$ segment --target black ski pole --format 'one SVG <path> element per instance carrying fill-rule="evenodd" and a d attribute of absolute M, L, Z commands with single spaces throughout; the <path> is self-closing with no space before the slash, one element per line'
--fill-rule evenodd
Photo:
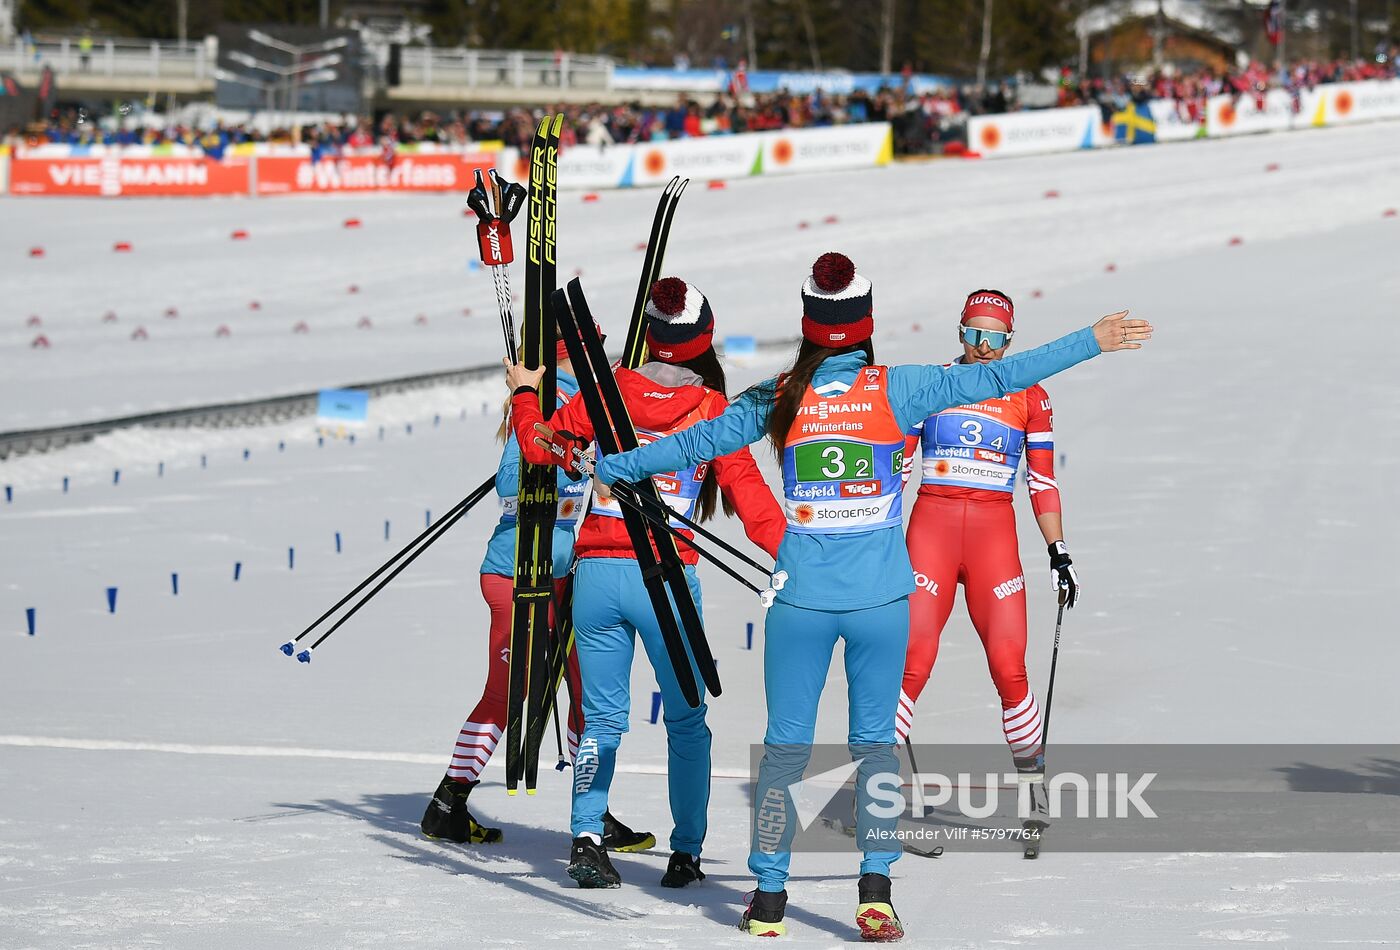
<path fill-rule="evenodd" d="M 722 559 L 683 534 L 681 530 L 670 524 L 667 518 L 659 515 L 641 503 L 633 486 L 628 483 L 619 481 L 611 487 L 615 497 L 622 503 L 638 513 L 644 520 L 666 532 L 679 541 L 687 545 L 701 557 L 712 563 L 734 579 L 760 596 L 761 601 L 765 607 L 771 606 L 774 600 L 775 592 L 774 588 L 760 588 L 739 573 Z"/>
<path fill-rule="evenodd" d="M 1059 592 L 1059 601 L 1052 654 L 1052 661 L 1047 689 L 1041 737 L 1042 764 L 1045 756 L 1045 751 L 1048 746 L 1048 739 L 1050 719 L 1053 697 L 1053 692 L 1061 633 L 1061 629 L 1066 603 L 1066 590 L 1062 587 Z"/>
<path fill-rule="evenodd" d="M 290 658 L 294 653 L 294 645 L 299 642 L 336 611 L 408 553 L 433 531 L 458 514 L 464 507 L 469 508 L 494 487 L 496 477 L 492 475 L 489 479 L 456 504 L 326 611 L 293 639 L 281 645 L 279 649 Z"/>

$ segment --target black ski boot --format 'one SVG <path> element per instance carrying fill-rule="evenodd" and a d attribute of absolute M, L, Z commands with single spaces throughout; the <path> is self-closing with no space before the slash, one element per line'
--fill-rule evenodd
<path fill-rule="evenodd" d="M 856 921 L 862 941 L 887 942 L 902 939 L 905 935 L 900 921 L 891 903 L 891 881 L 886 875 L 875 873 L 866 873 L 861 876 L 858 886 L 859 900 Z"/>
<path fill-rule="evenodd" d="M 654 847 L 656 843 L 655 835 L 649 832 L 635 832 L 612 816 L 610 812 L 605 812 L 603 819 L 603 846 L 608 850 L 618 852 L 640 852 Z"/>
<path fill-rule="evenodd" d="M 486 844 L 500 843 L 503 839 L 502 829 L 483 826 L 476 821 L 469 811 L 467 803 L 470 792 L 480 783 L 475 781 L 466 783 L 444 776 L 425 812 L 420 824 L 421 831 L 426 837 L 460 843 Z"/>
<path fill-rule="evenodd" d="M 765 937 L 780 937 L 786 935 L 786 928 L 783 920 L 787 899 L 786 891 L 770 892 L 756 890 L 749 896 L 749 903 L 741 918 L 739 929 L 752 936 Z"/>
<path fill-rule="evenodd" d="M 622 879 L 608 857 L 606 850 L 586 835 L 572 839 L 570 858 L 567 873 L 583 888 L 612 888 L 621 886 Z"/>
<path fill-rule="evenodd" d="M 705 879 L 705 875 L 700 868 L 700 858 L 685 852 L 675 851 L 671 856 L 667 869 L 660 881 L 662 886 L 672 888 L 680 888 Z"/>

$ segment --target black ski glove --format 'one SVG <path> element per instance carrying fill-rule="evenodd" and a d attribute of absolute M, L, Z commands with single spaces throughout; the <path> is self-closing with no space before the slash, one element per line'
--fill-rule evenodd
<path fill-rule="evenodd" d="M 1076 606 L 1080 590 L 1080 583 L 1064 542 L 1058 541 L 1048 545 L 1053 589 L 1061 593 L 1061 599 L 1067 609 Z"/>

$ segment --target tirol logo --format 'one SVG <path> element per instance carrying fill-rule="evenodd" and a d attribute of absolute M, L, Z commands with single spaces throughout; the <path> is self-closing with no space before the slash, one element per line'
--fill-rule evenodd
<path fill-rule="evenodd" d="M 795 518 L 799 524 L 805 526 L 811 524 L 815 517 L 815 512 L 813 506 L 809 504 L 804 503 L 796 506 L 795 511 Z"/>
<path fill-rule="evenodd" d="M 681 486 L 678 480 L 669 479 L 658 476 L 653 476 L 653 482 L 656 486 L 658 490 L 664 494 L 677 494 L 681 491 Z"/>
<path fill-rule="evenodd" d="M 976 452 L 977 459 L 997 463 L 1005 463 L 1006 458 L 1005 455 L 988 450 L 978 449 Z"/>
<path fill-rule="evenodd" d="M 879 493 L 880 485 L 879 481 L 860 481 L 858 482 L 843 482 L 840 486 L 841 497 L 870 497 Z"/>

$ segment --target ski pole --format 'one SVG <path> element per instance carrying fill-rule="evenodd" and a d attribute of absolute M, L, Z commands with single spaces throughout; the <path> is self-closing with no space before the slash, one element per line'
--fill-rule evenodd
<path fill-rule="evenodd" d="M 664 530 L 674 538 L 686 544 L 700 556 L 709 561 L 737 581 L 757 594 L 765 607 L 771 606 L 775 599 L 776 590 L 772 587 L 760 588 L 719 557 L 688 538 L 664 516 L 660 516 L 642 504 L 638 499 L 638 494 L 632 485 L 619 481 L 612 486 L 613 494 L 622 504 L 626 505 L 651 524 Z"/>
<path fill-rule="evenodd" d="M 506 266 L 514 260 L 510 231 L 510 224 L 524 205 L 527 191 L 522 185 L 504 180 L 494 168 L 489 170 L 489 182 L 478 167 L 475 172 L 475 185 L 468 193 L 467 206 L 478 218 L 477 228 L 478 248 L 482 263 L 492 272 L 498 307 L 508 356 L 513 361 L 518 360 L 518 349 L 515 335 L 511 296 Z"/>
<path fill-rule="evenodd" d="M 1041 737 L 1042 757 L 1043 764 L 1044 752 L 1048 745 L 1048 737 L 1056 669 L 1061 635 L 1061 629 L 1066 603 L 1066 590 L 1062 587 L 1059 592 L 1059 601 L 1052 654 L 1052 661 L 1047 689 Z"/>
<path fill-rule="evenodd" d="M 749 566 L 765 575 L 773 591 L 781 591 L 790 577 L 786 571 L 771 571 L 700 524 L 661 501 L 633 489 L 634 500 L 649 510 L 639 512 L 657 524 L 657 517 L 673 518 Z M 574 464 L 578 470 L 590 476 L 594 475 L 594 459 L 576 445 L 572 450 Z M 558 456 L 561 452 L 560 446 L 537 437 L 536 444 L 549 449 Z M 701 550 L 693 541 L 671 531 L 699 552 Z M 668 521 L 663 527 L 671 528 Z"/>
<path fill-rule="evenodd" d="M 281 645 L 280 650 L 287 656 L 294 655 L 295 645 L 402 558 L 408 555 L 405 565 L 413 560 L 486 495 L 494 487 L 495 479 L 493 475 L 421 533 L 355 587 L 293 639 Z M 353 609 L 351 614 L 402 570 L 402 565 Z"/>

